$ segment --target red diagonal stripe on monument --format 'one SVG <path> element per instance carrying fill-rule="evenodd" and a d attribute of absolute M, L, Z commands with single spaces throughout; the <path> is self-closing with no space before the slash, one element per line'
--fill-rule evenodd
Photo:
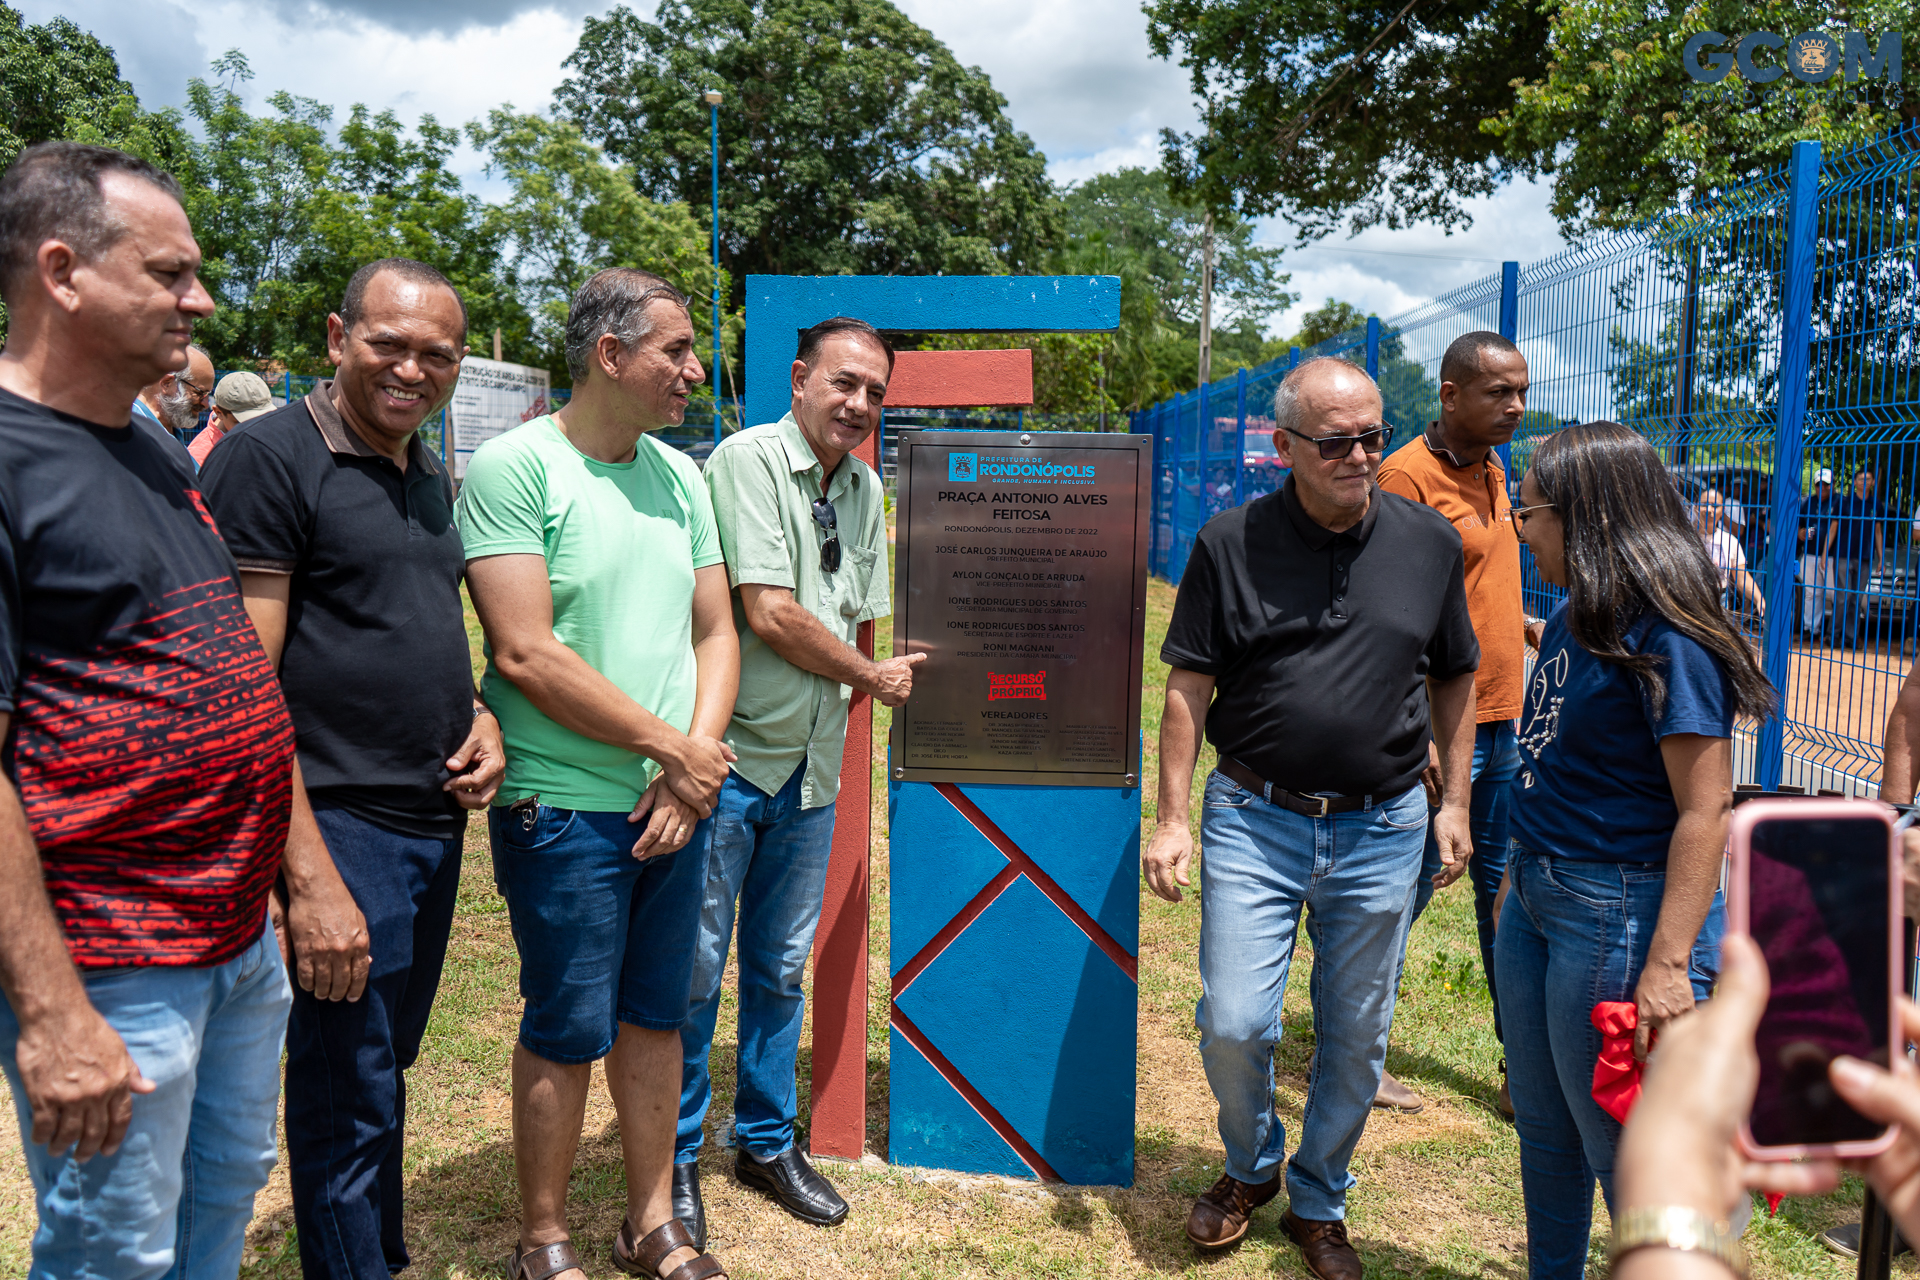
<path fill-rule="evenodd" d="M 1137 983 L 1137 959 L 1122 947 L 1068 894 L 970 799 L 954 783 L 933 783 L 935 788 L 1023 874 L 1038 888 L 1097 946 L 1132 980 Z"/>
<path fill-rule="evenodd" d="M 1010 864 L 986 884 L 892 979 L 892 997 L 897 999 L 932 962 L 1021 875 L 1020 867 Z"/>
<path fill-rule="evenodd" d="M 891 1024 L 1010 1147 L 1041 1180 L 1057 1182 L 1064 1181 L 1043 1158 L 957 1069 L 895 1003 L 891 1009 Z"/>

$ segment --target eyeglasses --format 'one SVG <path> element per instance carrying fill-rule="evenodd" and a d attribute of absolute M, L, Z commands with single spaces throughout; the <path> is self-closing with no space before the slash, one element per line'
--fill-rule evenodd
<path fill-rule="evenodd" d="M 841 548 L 837 533 L 837 515 L 831 502 L 823 497 L 812 501 L 811 516 L 827 536 L 821 547 L 821 568 L 823 572 L 832 573 L 837 571 L 841 564 Z"/>
<path fill-rule="evenodd" d="M 201 387 L 183 375 L 176 375 L 178 383 L 185 388 L 198 400 L 204 402 L 209 395 L 211 389 Z"/>
<path fill-rule="evenodd" d="M 1510 514 L 1517 525 L 1524 525 L 1525 521 L 1535 512 L 1553 508 L 1557 505 L 1550 502 L 1528 506 L 1510 508 Z"/>
<path fill-rule="evenodd" d="M 1383 424 L 1359 434 L 1349 435 L 1311 436 L 1290 427 L 1284 428 L 1289 434 L 1317 445 L 1321 460 L 1339 460 L 1348 456 L 1356 442 L 1367 455 L 1382 453 L 1392 439 L 1394 428 Z"/>

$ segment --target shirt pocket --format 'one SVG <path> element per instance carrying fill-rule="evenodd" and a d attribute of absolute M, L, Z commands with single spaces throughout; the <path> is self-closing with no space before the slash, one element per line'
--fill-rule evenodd
<path fill-rule="evenodd" d="M 846 542 L 847 557 L 841 572 L 836 575 L 835 603 L 841 615 L 850 621 L 858 618 L 866 601 L 879 560 L 878 552 Z"/>

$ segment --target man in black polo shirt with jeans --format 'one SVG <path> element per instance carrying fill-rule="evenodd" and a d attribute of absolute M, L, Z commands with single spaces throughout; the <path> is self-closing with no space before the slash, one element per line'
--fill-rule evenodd
<path fill-rule="evenodd" d="M 1203 528 L 1186 569 L 1161 658 L 1171 665 L 1161 736 L 1158 824 L 1142 862 L 1147 882 L 1160 897 L 1178 902 L 1193 853 L 1187 806 L 1201 731 L 1218 750 L 1218 768 L 1207 780 L 1203 821 L 1200 1053 L 1219 1108 L 1226 1174 L 1194 1204 L 1186 1231 L 1200 1248 L 1224 1248 L 1245 1236 L 1251 1211 L 1279 1193 L 1285 1134 L 1273 1103 L 1272 1053 L 1280 1038 L 1282 998 L 1302 908 L 1311 911 L 1316 1052 L 1300 1139 L 1287 1169 L 1288 1209 L 1281 1223 L 1321 1280 L 1358 1280 L 1362 1271 L 1343 1224 L 1350 1163 L 1381 1077 L 1400 961 L 1423 859 L 1428 807 L 1419 780 L 1431 736 L 1439 743 L 1446 786 L 1434 828 L 1443 864 L 1454 869 L 1470 855 L 1468 801 L 1475 728 L 1473 685 L 1479 654 L 1464 593 L 1462 540 L 1439 512 L 1375 488 L 1375 474 L 1388 439 L 1379 393 L 1365 373 L 1342 359 L 1319 358 L 1291 370 L 1275 394 L 1276 447 L 1292 474 L 1281 490 L 1220 515 Z"/>
<path fill-rule="evenodd" d="M 453 521 L 450 477 L 416 430 L 451 397 L 465 350 L 465 305 L 444 276 L 419 262 L 389 258 L 359 269 L 327 329 L 335 376 L 306 397 L 231 434 L 200 476 L 208 502 L 239 567 L 244 600 L 269 656 L 276 662 L 298 741 L 293 803 L 311 807 L 320 833 L 366 922 L 372 964 L 363 999 L 333 1002 L 308 977 L 302 928 L 288 929 L 301 977 L 287 1036 L 287 1144 L 302 1269 L 307 1278 L 383 1276 L 407 1266 L 401 1211 L 405 1070 L 417 1056 L 450 935 L 467 809 L 484 809 L 499 785 L 505 762 L 498 724 L 475 696 L 460 596 L 465 551 Z M 288 877 L 286 920 L 302 923 L 304 885 Z"/>

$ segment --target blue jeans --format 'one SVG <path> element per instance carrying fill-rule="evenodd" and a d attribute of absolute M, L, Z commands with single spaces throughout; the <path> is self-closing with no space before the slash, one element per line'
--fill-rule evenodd
<path fill-rule="evenodd" d="M 1590 1092 L 1602 1039 L 1589 1018 L 1600 1001 L 1631 1001 L 1646 959 L 1664 893 L 1666 864 L 1580 862 L 1527 849 L 1512 842 L 1508 862 L 1512 887 L 1502 915 L 1496 951 L 1510 1091 L 1516 1115 L 1528 1233 L 1529 1273 L 1533 1280 L 1577 1280 L 1585 1274 L 1595 1179 L 1611 1205 L 1613 1161 L 1622 1127 L 1595 1103 Z M 1692 953 L 1691 974 L 1695 1000 L 1705 1000 L 1718 973 L 1719 942 L 1725 927 L 1724 905 L 1717 894 Z"/>
<path fill-rule="evenodd" d="M 713 1098 L 709 1062 L 737 899 L 739 930 L 739 1003 L 735 1132 L 738 1145 L 761 1160 L 782 1153 L 794 1143 L 797 1050 L 804 1017 L 803 975 L 821 910 L 834 828 L 835 806 L 800 808 L 804 762 L 773 796 L 732 773 L 724 783 L 716 809 L 692 985 L 691 1013 L 681 1031 L 684 1065 L 675 1162 L 692 1163 L 704 1140 L 703 1122 Z"/>
<path fill-rule="evenodd" d="M 7 1002 L 0 997 L 0 1059 L 14 1098 L 38 1213 L 30 1277 L 37 1280 L 229 1280 L 237 1274 L 255 1195 L 265 1185 L 274 1162 L 279 1065 L 291 992 L 276 940 L 263 915 L 261 936 L 238 957 L 214 967 L 128 967 L 81 972 L 89 1001 L 121 1037 L 143 1076 L 158 1088 L 133 1098 L 131 1123 L 119 1151 L 80 1162 L 31 1142 L 32 1119 L 15 1060 L 20 1028 Z"/>
<path fill-rule="evenodd" d="M 1356 1183 L 1348 1168 L 1380 1081 L 1427 818 L 1424 792 L 1417 786 L 1368 808 L 1318 819 L 1281 809 L 1216 772 L 1207 779 L 1202 830 L 1200 968 L 1204 993 L 1196 1012 L 1203 1066 L 1219 1106 L 1219 1128 L 1230 1176 L 1256 1185 L 1271 1180 L 1284 1157 L 1285 1131 L 1274 1106 L 1272 1052 L 1282 1039 L 1282 1000 L 1303 907 L 1315 955 L 1310 986 L 1317 1048 L 1300 1142 L 1286 1170 L 1292 1210 L 1303 1219 L 1343 1219 L 1345 1194 Z"/>
<path fill-rule="evenodd" d="M 1494 960 L 1494 904 L 1506 865 L 1510 807 L 1509 785 L 1520 770 L 1520 760 L 1514 721 L 1504 720 L 1477 725 L 1471 777 L 1470 826 L 1472 853 L 1467 869 L 1472 885 L 1483 972 L 1494 1003 L 1496 1039 L 1502 1035 Z M 1417 922 L 1435 892 L 1431 879 L 1444 868 L 1430 818 L 1438 811 L 1430 809 L 1428 830 L 1413 917 Z"/>
<path fill-rule="evenodd" d="M 404 1072 L 417 1058 L 440 977 L 458 892 L 463 838 L 431 839 L 394 833 L 336 808 L 317 808 L 314 813 L 336 867 L 367 921 L 372 965 L 365 993 L 358 1001 L 326 1001 L 297 990 L 289 1023 L 286 1074 L 286 1133 L 293 1204 L 303 1275 L 309 1280 L 378 1276 L 400 1271 L 409 1263 L 402 1229 L 403 1161 L 406 1091 Z"/>
<path fill-rule="evenodd" d="M 612 1048 L 621 1023 L 652 1030 L 678 1030 L 685 1020 L 712 818 L 702 819 L 682 849 L 639 860 L 630 851 L 645 827 L 622 812 L 577 811 L 538 804 L 522 809 L 494 806 L 489 814 L 495 880 L 506 903 L 520 966 L 520 991 L 525 1003 L 518 1036 L 521 1046 L 552 1063 L 575 1065 L 602 1059 Z"/>

